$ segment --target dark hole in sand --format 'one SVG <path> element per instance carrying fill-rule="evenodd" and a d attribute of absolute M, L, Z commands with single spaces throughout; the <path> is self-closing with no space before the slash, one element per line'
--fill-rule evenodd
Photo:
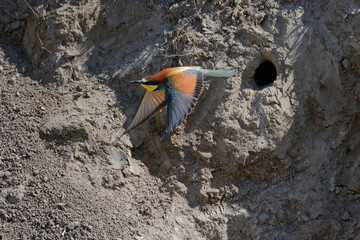
<path fill-rule="evenodd" d="M 262 86 L 267 85 L 275 81 L 277 74 L 276 68 L 274 64 L 272 62 L 268 61 L 263 61 L 258 67 L 255 71 L 255 73 L 254 77 L 255 81 L 258 86 Z"/>

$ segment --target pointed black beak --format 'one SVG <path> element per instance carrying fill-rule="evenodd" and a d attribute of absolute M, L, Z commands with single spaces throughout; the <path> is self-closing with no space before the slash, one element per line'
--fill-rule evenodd
<path fill-rule="evenodd" d="M 136 81 L 131 81 L 131 83 L 136 84 L 142 84 L 143 83 L 142 80 L 134 80 Z"/>

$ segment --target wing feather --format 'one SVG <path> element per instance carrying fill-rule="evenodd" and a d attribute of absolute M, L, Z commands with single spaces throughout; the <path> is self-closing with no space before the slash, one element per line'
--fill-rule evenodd
<path fill-rule="evenodd" d="M 144 122 L 148 119 L 156 112 L 166 105 L 165 96 L 165 90 L 154 91 L 150 91 L 146 90 L 144 94 L 141 102 L 134 117 L 131 122 L 127 129 L 125 130 L 123 134 L 125 134 L 136 127 Z"/>
<path fill-rule="evenodd" d="M 167 102 L 167 115 L 166 126 L 163 138 L 167 136 L 184 120 L 194 107 L 196 105 L 198 98 L 201 93 L 203 89 L 203 76 L 201 72 L 195 75 L 185 74 L 181 72 L 175 74 L 168 78 L 168 82 L 167 86 L 165 90 L 165 98 Z"/>

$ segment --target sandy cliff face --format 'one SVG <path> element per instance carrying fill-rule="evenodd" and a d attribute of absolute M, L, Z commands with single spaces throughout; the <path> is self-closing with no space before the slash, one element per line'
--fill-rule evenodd
<path fill-rule="evenodd" d="M 359 203 L 360 189 L 360 49 L 360 4 L 356 1 L 132 1 L 91 0 L 73 1 L 4 1 L 0 9 L 0 97 L 1 103 L 0 160 L 1 192 L 0 205 L 1 237 L 5 239 L 24 238 L 164 239 L 355 239 L 360 237 Z M 160 142 L 165 123 L 166 108 L 128 135 L 118 138 L 135 112 L 144 90 L 128 83 L 155 73 L 166 67 L 196 65 L 206 68 L 231 68 L 237 73 L 229 79 L 207 78 L 204 91 L 194 111 L 170 137 Z M 254 74 L 265 60 L 276 68 L 276 81 L 261 87 L 255 83 Z"/>

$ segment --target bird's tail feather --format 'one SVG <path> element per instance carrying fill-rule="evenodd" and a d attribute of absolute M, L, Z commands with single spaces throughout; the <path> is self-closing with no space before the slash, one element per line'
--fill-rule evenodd
<path fill-rule="evenodd" d="M 235 72 L 233 70 L 227 69 L 212 70 L 204 69 L 190 69 L 186 70 L 186 73 L 191 74 L 192 74 L 201 72 L 204 76 L 215 77 L 229 77 L 233 76 Z"/>
<path fill-rule="evenodd" d="M 213 70 L 202 69 L 202 71 L 204 75 L 204 76 L 215 77 L 229 77 L 233 76 L 235 72 L 232 70 L 227 69 Z"/>

